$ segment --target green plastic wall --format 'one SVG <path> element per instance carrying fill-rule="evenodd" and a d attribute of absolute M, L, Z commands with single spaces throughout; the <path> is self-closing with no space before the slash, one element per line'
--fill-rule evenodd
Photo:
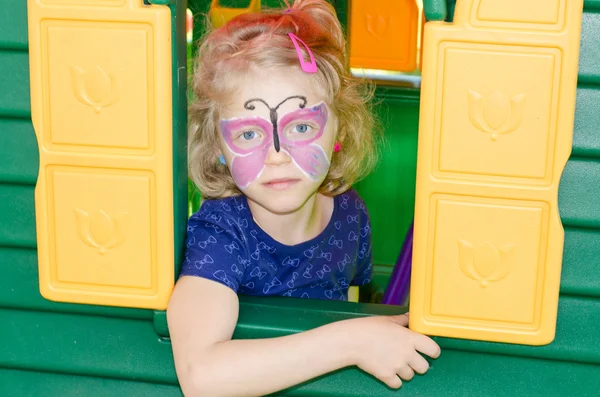
<path fill-rule="evenodd" d="M 0 170 L 0 358 L 0 396 L 181 396 L 174 369 L 164 312 L 55 303 L 44 300 L 39 294 L 33 193 L 39 164 L 36 141 L 30 118 L 26 1 L 0 0 Z M 579 80 L 573 152 L 563 175 L 559 192 L 560 210 L 566 233 L 556 341 L 547 346 L 535 347 L 436 338 L 443 348 L 442 356 L 434 362 L 428 374 L 408 382 L 399 392 L 390 390 L 366 374 L 354 368 L 344 369 L 277 394 L 281 396 L 331 396 L 382 397 L 396 395 L 445 396 L 597 396 L 600 389 L 600 202 L 600 111 L 600 0 L 587 0 L 583 21 Z M 387 145 L 379 169 L 356 186 L 367 202 L 373 219 L 374 254 L 382 284 L 398 253 L 412 214 L 419 102 L 418 91 L 379 87 L 377 95 L 380 102 L 378 112 L 386 128 Z M 276 336 L 304 330 L 339 319 L 378 314 L 401 313 L 406 308 L 380 305 L 296 300 L 281 298 L 258 299 L 243 298 L 235 338 L 255 338 Z M 176 238 L 181 241 L 185 204 L 185 161 L 181 131 L 186 116 L 180 89 L 174 123 L 176 150 L 180 154 L 175 185 L 178 197 Z M 173 79 L 181 86 L 185 78 L 180 74 Z M 345 11 L 345 2 L 336 1 L 338 8 Z M 207 0 L 189 5 L 202 8 Z M 183 38 L 180 22 L 177 37 Z M 182 16 L 183 5 L 180 1 L 178 13 Z"/>

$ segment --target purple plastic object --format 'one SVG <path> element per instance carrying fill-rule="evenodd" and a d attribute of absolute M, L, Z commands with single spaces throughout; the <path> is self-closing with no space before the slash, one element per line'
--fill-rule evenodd
<path fill-rule="evenodd" d="M 381 303 L 392 305 L 402 305 L 405 301 L 408 295 L 409 290 L 412 261 L 413 233 L 414 221 L 410 226 L 407 233 L 400 253 Z"/>

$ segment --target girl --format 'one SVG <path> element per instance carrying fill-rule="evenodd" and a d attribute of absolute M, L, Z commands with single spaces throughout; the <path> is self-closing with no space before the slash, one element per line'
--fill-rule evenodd
<path fill-rule="evenodd" d="M 199 211 L 189 219 L 185 261 L 167 311 L 178 379 L 185 396 L 257 396 L 272 393 L 346 366 L 356 365 L 393 387 L 428 369 L 428 363 L 417 351 L 437 358 L 441 349 L 428 337 L 407 330 L 407 316 L 361 318 L 338 322 L 296 335 L 259 340 L 231 340 L 238 316 L 238 294 L 346 300 L 349 286 L 369 283 L 371 275 L 371 236 L 368 215 L 363 202 L 350 185 L 369 172 L 374 163 L 374 140 L 372 136 L 372 119 L 366 107 L 369 98 L 349 74 L 343 34 L 333 8 L 323 0 L 299 0 L 285 10 L 241 15 L 208 35 L 199 49 L 192 85 L 198 101 L 191 107 L 189 145 L 190 174 L 205 199 Z"/>

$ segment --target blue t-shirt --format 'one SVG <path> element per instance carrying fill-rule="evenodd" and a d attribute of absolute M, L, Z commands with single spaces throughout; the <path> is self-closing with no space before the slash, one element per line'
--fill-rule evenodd
<path fill-rule="evenodd" d="M 245 195 L 204 201 L 200 209 L 188 219 L 185 260 L 180 274 L 206 278 L 228 286 L 236 293 L 259 296 L 282 296 L 317 299 L 347 300 L 349 285 L 364 285 L 370 281 L 372 272 L 371 239 L 371 229 L 368 214 L 363 201 L 353 189 L 334 197 L 334 210 L 330 221 L 322 233 L 310 240 L 293 246 L 285 245 L 276 241 L 259 227 L 254 221 Z"/>

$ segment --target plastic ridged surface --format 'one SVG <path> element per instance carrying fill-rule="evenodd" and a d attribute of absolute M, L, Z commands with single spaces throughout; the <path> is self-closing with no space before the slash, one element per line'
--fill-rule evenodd
<path fill-rule="evenodd" d="M 124 379 L 170 384 L 177 384 L 170 343 L 161 340 L 154 331 L 152 322 L 146 319 L 132 319 L 114 318 L 76 313 L 58 313 L 11 309 L 0 309 L 0 317 L 3 325 L 0 329 L 0 337 L 12 342 L 0 347 L 0 368 L 10 368 Z"/>
<path fill-rule="evenodd" d="M 45 396 L 78 397 L 88 396 L 99 397 L 115 397 L 119 396 L 136 397 L 184 397 L 179 387 L 175 385 L 167 385 L 93 377 L 41 372 L 36 372 L 8 369 L 0 369 L 0 395 L 8 397 L 30 397 Z"/>
<path fill-rule="evenodd" d="M 28 9 L 32 120 L 40 149 L 40 170 L 36 187 L 36 222 L 41 294 L 48 299 L 66 302 L 162 309 L 166 308 L 172 287 L 174 270 L 173 219 L 172 108 L 163 104 L 172 104 L 171 19 L 169 8 L 162 6 L 145 6 L 142 0 L 112 0 L 101 2 L 89 0 L 79 3 L 63 0 L 49 0 L 43 3 L 31 0 Z"/>
<path fill-rule="evenodd" d="M 30 120 L 11 118 L 0 118 L 0 129 L 3 133 L 2 140 L 0 147 L 0 182 L 34 185 L 37 179 L 37 171 L 38 167 L 37 154 L 37 144 Z M 30 164 L 24 165 L 23 160 L 24 155 L 32 160 Z"/>
<path fill-rule="evenodd" d="M 7 49 L 0 49 L 0 75 L 5 76 L 10 76 L 10 78 L 4 78 L 0 79 L 0 91 L 2 95 L 0 99 L 0 116 L 4 116 L 22 118 L 30 117 L 29 94 L 28 89 L 29 85 L 28 66 L 28 57 L 26 51 Z M 14 67 L 22 67 L 19 69 Z"/>
<path fill-rule="evenodd" d="M 5 50 L 9 49 L 27 51 L 27 9 L 24 2 L 17 4 L 12 0 L 0 0 L 0 30 L 0 49 Z"/>
<path fill-rule="evenodd" d="M 566 227 L 565 234 L 565 241 L 563 265 L 563 269 L 561 277 L 561 293 L 591 297 L 600 298 L 600 277 L 598 277 L 598 263 L 600 256 L 600 230 L 596 229 L 574 228 Z M 600 337 L 600 330 L 596 336 Z M 590 345 L 590 349 L 595 348 Z"/>
<path fill-rule="evenodd" d="M 600 5 L 594 4 L 599 8 L 594 8 L 587 12 L 583 15 L 581 33 L 581 48 L 586 49 L 580 53 L 579 72 L 579 83 L 586 83 L 600 84 L 600 49 L 598 33 L 600 30 Z"/>
<path fill-rule="evenodd" d="M 116 379 L 132 379 L 160 384 L 176 384 L 169 344 L 157 339 L 149 321 L 114 319 L 76 314 L 45 313 L 29 311 L 0 310 L 0 314 L 8 326 L 0 328 L 0 338 L 15 341 L 0 350 L 0 366 L 33 371 L 65 373 Z M 529 357 L 517 357 L 503 354 L 486 354 L 445 348 L 441 357 L 432 363 L 432 367 L 426 376 L 419 376 L 404 385 L 403 392 L 427 396 L 497 395 L 502 396 L 521 395 L 523 384 L 527 384 L 528 395 L 592 395 L 600 385 L 600 366 L 563 361 L 539 360 Z M 271 298 L 271 299 L 242 299 L 240 324 L 236 330 L 236 337 L 271 337 L 304 330 L 332 321 L 364 315 L 399 313 L 403 308 L 366 305 L 352 305 L 335 302 L 321 302 Z M 370 376 L 354 368 L 349 368 L 307 383 L 277 395 L 379 397 L 397 395 Z M 19 330 L 18 325 L 35 324 Z M 587 317 L 588 313 L 583 310 L 582 315 Z"/>
<path fill-rule="evenodd" d="M 600 112 L 598 112 L 598 104 L 600 104 L 600 86 L 588 85 L 580 86 L 577 92 L 575 120 L 575 130 L 573 140 L 573 147 L 572 156 L 585 157 L 600 158 L 600 134 L 597 133 L 600 122 Z M 600 40 L 600 24 L 595 33 L 597 40 Z M 600 76 L 600 66 L 598 69 Z"/>
<path fill-rule="evenodd" d="M 53 302 L 45 299 L 39 294 L 37 257 L 35 249 L 10 248 L 4 247 L 0 243 L 0 270 L 3 276 L 0 280 L 0 307 L 35 311 L 77 313 L 87 315 L 99 315 L 109 317 L 116 317 L 132 319 L 145 319 L 149 321 L 152 319 L 152 312 L 148 310 L 77 304 Z"/>
<path fill-rule="evenodd" d="M 600 197 L 600 165 L 596 159 L 588 158 L 578 158 L 574 157 L 568 162 L 564 172 L 559 193 L 559 202 L 561 217 L 565 226 L 569 226 L 593 228 L 600 228 L 600 205 L 598 205 L 598 197 Z"/>
<path fill-rule="evenodd" d="M 0 211 L 3 220 L 0 224 L 0 246 L 35 248 L 36 244 L 35 235 L 35 214 L 32 209 L 33 199 L 33 187 L 13 184 L 0 184 L 0 198 L 2 205 Z"/>

